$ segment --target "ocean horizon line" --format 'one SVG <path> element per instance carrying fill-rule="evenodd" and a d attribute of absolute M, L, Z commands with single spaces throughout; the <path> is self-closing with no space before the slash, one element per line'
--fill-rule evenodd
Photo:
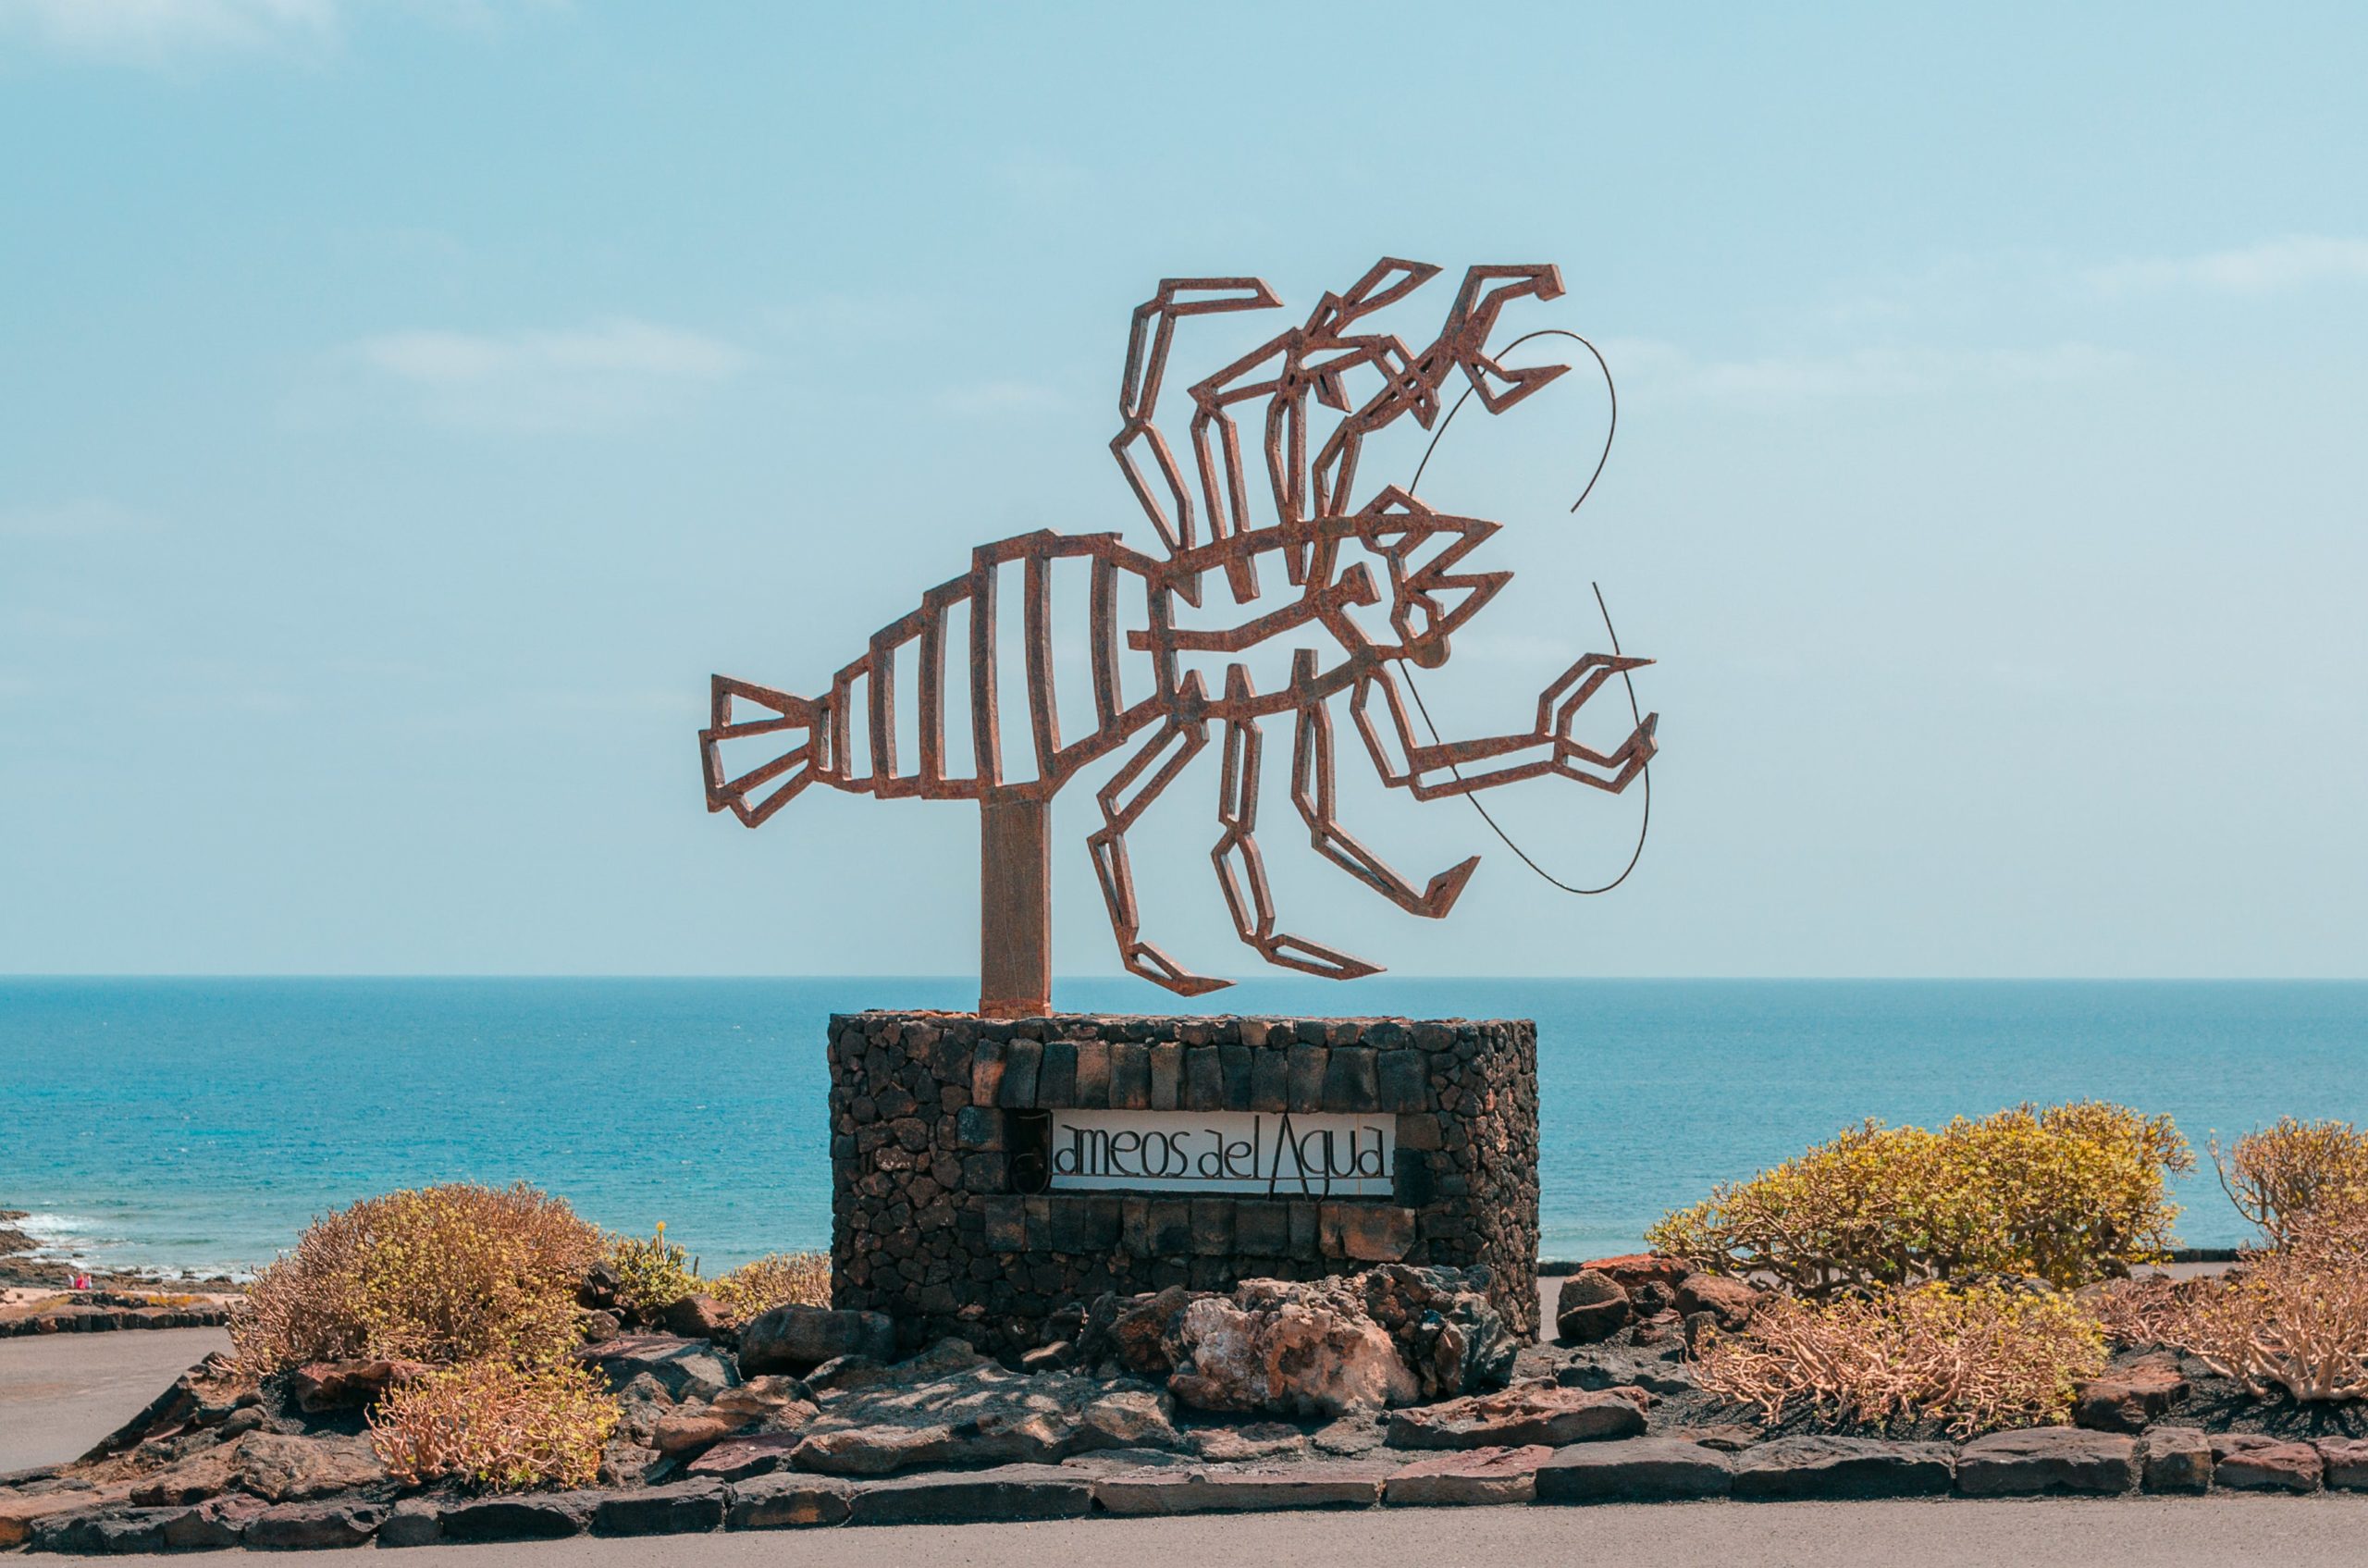
<path fill-rule="evenodd" d="M 1709 974 L 1574 975 L 1494 972 L 1422 973 L 1391 970 L 1369 979 L 1383 983 L 1749 984 L 1754 985 L 1831 984 L 2235 985 L 2368 985 L 2368 975 L 2185 975 L 1843 974 L 1822 975 Z M 761 973 L 735 972 L 623 972 L 491 970 L 298 970 L 0 971 L 0 983 L 25 982 L 249 982 L 461 981 L 686 982 L 864 982 L 971 985 L 976 980 L 964 974 L 835 971 Z M 1140 980 L 1122 971 L 1055 973 L 1054 983 L 1128 983 Z M 1297 978 L 1259 976 L 1242 983 L 1299 983 Z M 1356 986 L 1363 981 L 1331 983 Z"/>

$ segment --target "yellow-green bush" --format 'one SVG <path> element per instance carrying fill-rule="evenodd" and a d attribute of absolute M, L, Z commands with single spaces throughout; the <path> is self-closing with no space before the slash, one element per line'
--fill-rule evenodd
<path fill-rule="evenodd" d="M 384 1357 L 445 1364 L 495 1357 L 529 1364 L 550 1361 L 578 1342 L 581 1318 L 575 1297 L 586 1271 L 600 1252 L 600 1234 L 562 1203 L 523 1184 L 505 1189 L 457 1184 L 388 1193 L 331 1213 L 307 1228 L 292 1252 L 258 1274 L 231 1326 L 233 1340 L 243 1366 L 260 1376 L 311 1361 Z"/>
<path fill-rule="evenodd" d="M 488 1490 L 514 1490 L 541 1486 L 586 1488 L 597 1479 L 604 1445 L 618 1425 L 620 1409 L 595 1372 L 565 1362 L 528 1367 L 494 1358 L 451 1367 L 387 1392 L 369 1415 L 372 1447 L 397 1480 L 414 1485 L 454 1476 Z"/>
<path fill-rule="evenodd" d="M 746 1321 L 779 1306 L 792 1303 L 828 1308 L 831 1303 L 832 1277 L 828 1255 L 813 1253 L 772 1253 L 744 1265 L 708 1283 L 708 1291 L 726 1306 L 736 1319 Z"/>
<path fill-rule="evenodd" d="M 1764 1272 L 1804 1295 L 1995 1274 L 2029 1275 L 2062 1289 L 2122 1273 L 2166 1249 L 2178 1208 L 2167 1199 L 2166 1177 L 2193 1167 L 2193 1155 L 2171 1122 L 2100 1102 L 2037 1108 L 2026 1105 L 1977 1120 L 1959 1117 L 1937 1132 L 1916 1127 L 1889 1128 L 1871 1120 L 1747 1182 L 1719 1186 L 1703 1204 L 1669 1215 L 1646 1233 L 1652 1250 L 1733 1276 Z"/>
<path fill-rule="evenodd" d="M 620 1304 L 632 1313 L 650 1317 L 679 1300 L 707 1289 L 685 1248 L 667 1241 L 662 1220 L 650 1239 L 617 1235 L 607 1238 L 605 1259 L 618 1278 L 617 1297 Z"/>
<path fill-rule="evenodd" d="M 2260 1228 L 2273 1247 L 2285 1245 L 2315 1219 L 2368 1211 L 2368 1137 L 2350 1123 L 2332 1120 L 2305 1123 L 2288 1116 L 2269 1128 L 2245 1134 L 2225 1152 L 2214 1140 L 2210 1149 L 2224 1190 L 2241 1213 Z"/>
<path fill-rule="evenodd" d="M 2078 1381 L 2096 1376 L 2105 1364 L 2104 1335 L 2099 1323 L 2063 1294 L 2015 1292 L 1992 1284 L 1967 1289 L 1930 1284 L 1819 1303 L 1781 1296 L 1767 1301 L 1744 1329 L 1731 1335 L 1710 1329 L 1697 1344 L 1694 1372 L 1700 1388 L 1756 1409 L 1769 1424 L 1803 1408 L 1839 1421 L 1878 1425 L 1918 1414 L 1945 1420 L 1957 1436 L 2004 1426 L 2064 1422 Z"/>

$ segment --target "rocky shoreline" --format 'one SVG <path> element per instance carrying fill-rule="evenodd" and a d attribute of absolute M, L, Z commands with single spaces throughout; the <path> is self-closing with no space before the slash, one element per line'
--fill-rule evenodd
<path fill-rule="evenodd" d="M 894 1325 L 878 1314 L 788 1305 L 736 1327 L 699 1296 L 678 1303 L 651 1326 L 598 1312 L 575 1361 L 598 1372 L 623 1411 L 591 1488 L 500 1493 L 400 1483 L 373 1447 L 366 1409 L 376 1397 L 426 1370 L 395 1361 L 314 1364 L 258 1382 L 211 1357 L 81 1461 L 0 1479 L 0 1547 L 66 1552 L 426 1544 L 954 1521 L 1445 1506 L 1544 1506 L 1617 1501 L 2368 1491 L 2368 1437 L 2336 1424 L 2356 1418 L 2236 1399 L 2196 1364 L 2167 1354 L 2127 1355 L 2080 1389 L 2071 1426 L 1993 1432 L 1957 1442 L 1931 1430 L 1766 1429 L 1695 1386 L 1685 1346 L 1705 1323 L 1749 1311 L 1748 1288 L 1644 1258 L 1606 1260 L 1563 1284 L 1556 1342 L 1520 1342 L 1470 1272 L 1389 1265 L 1344 1279 L 1247 1282 L 1229 1293 L 1177 1289 L 1080 1305 L 1062 1340 L 998 1360 L 954 1338 L 896 1361 Z"/>

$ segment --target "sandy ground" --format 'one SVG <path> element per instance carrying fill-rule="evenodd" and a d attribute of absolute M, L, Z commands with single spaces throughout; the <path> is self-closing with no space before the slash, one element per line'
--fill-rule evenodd
<path fill-rule="evenodd" d="M 2308 1499 L 2216 1498 L 2137 1500 L 1635 1505 L 1571 1508 L 1447 1509 L 864 1528 L 413 1549 L 402 1560 L 427 1568 L 657 1568 L 660 1565 L 813 1565 L 817 1568 L 1094 1568 L 1138 1562 L 1276 1563 L 1296 1568 L 1364 1568 L 1419 1562 L 1430 1568 L 1504 1568 L 1530 1564 L 1724 1568 L 1884 1568 L 1934 1562 L 1955 1568 L 2021 1568 L 2033 1564 L 2217 1568 L 2257 1563 L 2287 1568 L 2356 1568 L 2368 1559 L 2368 1496 Z M 351 1552 L 272 1553 L 274 1562 L 352 1563 Z M 120 1562 L 186 1562 L 186 1558 L 142 1557 Z"/>
<path fill-rule="evenodd" d="M 191 1328 L 0 1338 L 0 1474 L 73 1459 L 151 1402 L 181 1372 L 211 1352 L 229 1349 L 229 1336 L 222 1329 Z"/>

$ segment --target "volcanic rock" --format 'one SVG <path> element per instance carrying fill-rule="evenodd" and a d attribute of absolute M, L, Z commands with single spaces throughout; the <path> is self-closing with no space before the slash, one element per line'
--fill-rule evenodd
<path fill-rule="evenodd" d="M 1587 1268 L 1564 1279 L 1557 1297 L 1556 1325 L 1559 1337 L 1573 1343 L 1593 1343 L 1607 1339 L 1629 1323 L 1632 1310 L 1627 1293 L 1610 1275 Z"/>
<path fill-rule="evenodd" d="M 2203 1493 L 2209 1489 L 2214 1467 L 2212 1445 L 2204 1433 L 2193 1427 L 2154 1426 L 2143 1436 L 2143 1486 L 2148 1493 Z"/>
<path fill-rule="evenodd" d="M 1404 1404 L 1418 1397 L 1421 1386 L 1387 1331 L 1363 1312 L 1362 1304 L 1340 1282 L 1328 1280 L 1308 1287 L 1287 1287 L 1276 1281 L 1245 1281 L 1233 1299 L 1206 1296 L 1185 1306 L 1175 1329 L 1183 1357 L 1167 1386 L 1178 1401 L 1202 1409 L 1333 1417 L 1353 1410 Z"/>
<path fill-rule="evenodd" d="M 244 1489 L 275 1503 L 306 1500 L 388 1481 L 388 1473 L 364 1437 L 332 1435 L 304 1437 L 258 1431 L 239 1438 L 235 1464 L 239 1483 Z"/>
<path fill-rule="evenodd" d="M 1536 1495 L 1536 1475 L 1540 1465 L 1555 1452 L 1542 1444 L 1518 1447 L 1490 1448 L 1445 1454 L 1408 1464 L 1390 1472 L 1384 1484 L 1384 1501 L 1393 1506 L 1448 1506 L 1531 1502 Z"/>
<path fill-rule="evenodd" d="M 666 1334 L 648 1333 L 621 1336 L 577 1349 L 574 1359 L 599 1367 L 613 1389 L 623 1390 L 637 1377 L 647 1375 L 671 1400 L 710 1400 L 739 1380 L 730 1364 L 708 1340 Z"/>
<path fill-rule="evenodd" d="M 1967 1442 L 1959 1451 L 1956 1475 L 1959 1490 L 1967 1496 L 2120 1495 L 2136 1488 L 2140 1471 L 2135 1442 L 2130 1437 L 2066 1427 L 2045 1427 L 1988 1434 Z"/>
<path fill-rule="evenodd" d="M 2128 1366 L 2076 1385 L 2072 1418 L 2076 1426 L 2103 1432 L 2138 1433 L 2188 1398 L 2191 1387 L 2179 1371 L 2174 1357 L 2146 1357 Z"/>
<path fill-rule="evenodd" d="M 432 1370 L 425 1364 L 397 1358 L 311 1363 L 299 1366 L 288 1375 L 287 1389 L 302 1412 L 316 1414 L 373 1403 L 390 1389 L 412 1382 Z"/>
<path fill-rule="evenodd" d="M 1615 1441 L 1572 1446 L 1556 1452 L 1536 1469 L 1535 1496 L 1539 1503 L 1682 1500 L 1727 1495 L 1732 1483 L 1731 1462 L 1722 1454 L 1692 1442 L 1659 1437 L 1633 1437 Z"/>
<path fill-rule="evenodd" d="M 1698 1271 L 1685 1276 L 1674 1289 L 1674 1308 L 1684 1316 L 1708 1313 L 1720 1329 L 1734 1330 L 1743 1327 L 1759 1303 L 1760 1292 L 1743 1281 Z"/>
<path fill-rule="evenodd" d="M 1951 1488 L 1955 1454 L 1951 1445 L 1812 1435 L 1780 1438 L 1746 1451 L 1733 1460 L 1732 1494 L 1739 1499 L 1814 1499 L 1906 1497 L 1944 1493 Z"/>
<path fill-rule="evenodd" d="M 1587 1390 L 1534 1383 L 1490 1394 L 1472 1396 L 1391 1414 L 1387 1442 L 1399 1449 L 1468 1449 L 1542 1444 L 1551 1447 L 1600 1438 L 1629 1437 L 1645 1431 L 1644 1393 L 1636 1389 Z"/>
<path fill-rule="evenodd" d="M 894 1322 L 878 1312 L 840 1311 L 796 1304 L 775 1308 L 746 1325 L 741 1331 L 740 1364 L 744 1373 L 808 1372 L 842 1355 L 861 1354 L 884 1362 L 893 1358 L 895 1348 Z"/>

